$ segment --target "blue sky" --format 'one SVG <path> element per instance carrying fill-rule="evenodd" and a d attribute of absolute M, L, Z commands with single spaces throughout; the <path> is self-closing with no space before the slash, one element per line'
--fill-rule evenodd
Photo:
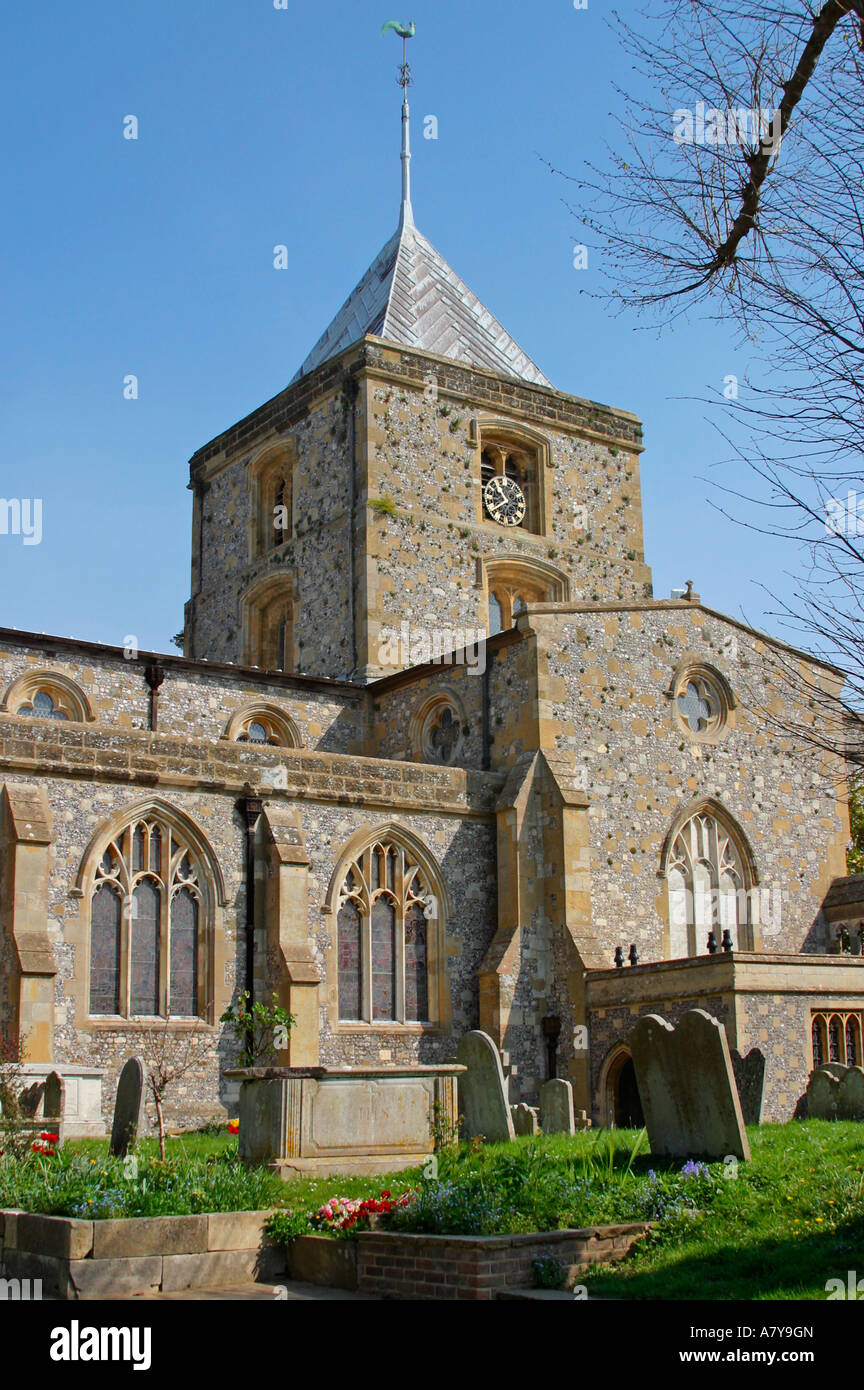
<path fill-rule="evenodd" d="M 1 624 L 119 644 L 132 633 L 143 649 L 170 650 L 188 596 L 191 503 L 186 462 L 195 449 L 282 389 L 396 225 L 399 197 L 399 91 L 395 80 L 402 44 L 379 31 L 385 18 L 413 19 L 414 210 L 418 226 L 560 389 L 637 412 L 644 421 L 643 489 L 646 550 L 660 598 L 690 577 L 706 603 L 773 629 L 761 583 L 785 593 L 796 553 L 740 529 L 711 509 L 707 477 L 736 481 L 721 464 L 727 453 L 698 399 L 748 366 L 731 330 L 698 319 L 659 336 L 592 300 L 597 262 L 575 271 L 572 248 L 585 234 L 565 204 L 574 194 L 543 162 L 577 173 L 584 159 L 604 160 L 604 141 L 615 141 L 613 80 L 627 79 L 602 0 L 576 11 L 571 0 L 548 0 L 533 9 L 510 0 L 412 0 L 406 12 L 346 0 L 274 9 L 273 0 L 46 1 L 7 13 L 2 62 L 2 347 L 0 351 L 0 496 L 43 498 L 43 540 L 38 546 L 0 534 Z M 438 116 L 438 141 L 422 139 L 422 117 Z M 139 139 L 123 139 L 124 116 L 138 117 Z M 272 267 L 276 244 L 288 246 L 289 269 Z M 138 377 L 139 399 L 123 399 L 128 374 Z"/>

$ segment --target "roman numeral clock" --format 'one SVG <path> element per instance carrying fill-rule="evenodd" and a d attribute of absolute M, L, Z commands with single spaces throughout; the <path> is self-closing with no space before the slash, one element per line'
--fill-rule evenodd
<path fill-rule="evenodd" d="M 496 475 L 486 483 L 483 493 L 484 506 L 489 517 L 498 524 L 508 526 L 520 525 L 525 517 L 526 507 L 525 497 L 518 483 L 510 477 Z"/>

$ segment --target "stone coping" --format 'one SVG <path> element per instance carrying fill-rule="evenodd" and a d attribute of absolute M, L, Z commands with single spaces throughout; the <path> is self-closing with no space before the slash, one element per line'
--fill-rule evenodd
<path fill-rule="evenodd" d="M 263 1226 L 276 1209 L 163 1216 L 83 1219 L 29 1212 L 19 1209 L 0 1209 L 0 1247 L 6 1255 L 12 1250 L 76 1260 L 173 1254 L 193 1254 L 256 1247 L 262 1243 Z"/>
<path fill-rule="evenodd" d="M 295 1079 L 351 1078 L 368 1079 L 376 1077 L 406 1077 L 446 1075 L 461 1075 L 467 1068 L 459 1064 L 419 1064 L 415 1066 L 394 1066 L 316 1067 L 269 1067 L 226 1070 L 223 1074 L 226 1078 L 244 1081 Z"/>
<path fill-rule="evenodd" d="M 47 1076 L 53 1071 L 64 1077 L 105 1077 L 107 1069 L 96 1066 L 70 1065 L 63 1062 L 53 1061 L 33 1062 L 20 1063 L 17 1068 L 19 1073 L 28 1076 Z"/>
<path fill-rule="evenodd" d="M 636 1222 L 613 1225 L 597 1225 L 586 1228 L 569 1228 L 557 1230 L 487 1236 L 477 1235 L 439 1235 L 402 1231 L 373 1231 L 360 1233 L 364 1242 L 385 1243 L 395 1240 L 443 1249 L 452 1248 L 459 1250 L 478 1248 L 489 1251 L 511 1249 L 530 1248 L 539 1244 L 562 1244 L 575 1240 L 606 1240 L 645 1234 L 654 1223 Z"/>
<path fill-rule="evenodd" d="M 719 950 L 714 956 L 706 953 L 695 956 L 662 961 L 642 962 L 636 966 L 614 967 L 588 970 L 586 981 L 589 987 L 594 982 L 644 977 L 653 974 L 680 971 L 688 969 L 721 970 L 730 965 L 763 968 L 782 966 L 827 967 L 861 968 L 864 964 L 864 956 L 858 956 L 823 953 L 782 953 L 734 951 L 726 952 Z"/>

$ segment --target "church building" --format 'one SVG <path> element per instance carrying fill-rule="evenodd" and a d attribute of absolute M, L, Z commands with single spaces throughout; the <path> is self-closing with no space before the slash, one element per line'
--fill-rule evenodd
<path fill-rule="evenodd" d="M 800 748 L 764 712 L 814 719 L 789 666 L 826 691 L 839 691 L 838 672 L 702 604 L 692 587 L 656 598 L 643 552 L 640 481 L 642 427 L 634 414 L 558 390 L 415 226 L 410 195 L 408 101 L 403 106 L 402 197 L 399 225 L 284 390 L 194 453 L 191 581 L 181 657 L 0 628 L 0 1029 L 20 1047 L 28 1076 L 64 1075 L 76 1133 L 102 1132 L 123 1063 L 160 1019 L 169 1032 L 207 1031 L 210 1055 L 168 1099 L 176 1122 L 190 1125 L 233 1109 L 237 1092 L 222 1074 L 237 1055 L 220 1017 L 244 989 L 268 1002 L 274 994 L 296 1019 L 281 1064 L 361 1067 L 451 1061 L 466 1030 L 483 1028 L 503 1052 L 512 1101 L 532 1102 L 550 1074 L 572 1080 L 576 1105 L 601 1125 L 641 1121 L 627 1037 L 640 1015 L 704 1008 L 724 1022 L 733 1053 L 765 1060 L 764 1119 L 794 1116 L 814 1064 L 830 1059 L 861 1065 L 864 957 L 840 952 L 837 922 L 864 915 L 861 884 L 844 878 L 849 827 L 843 768 Z"/>

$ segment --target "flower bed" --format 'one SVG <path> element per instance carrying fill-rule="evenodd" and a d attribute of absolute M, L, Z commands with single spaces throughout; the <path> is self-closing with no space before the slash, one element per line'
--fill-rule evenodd
<path fill-rule="evenodd" d="M 287 1247 L 288 1277 L 310 1283 L 360 1291 L 383 1299 L 462 1300 L 490 1301 L 506 1290 L 530 1286 L 537 1261 L 554 1262 L 561 1271 L 562 1282 L 570 1285 L 591 1266 L 621 1261 L 650 1228 L 645 1222 L 505 1237 L 403 1235 L 388 1231 L 362 1231 L 351 1241 L 336 1241 L 320 1236 L 298 1236 Z"/>
<path fill-rule="evenodd" d="M 204 1159 L 173 1158 L 163 1162 L 156 1157 L 133 1154 L 127 1159 L 112 1158 L 102 1150 L 97 1157 L 67 1145 L 55 1152 L 49 1140 L 36 1137 L 30 1147 L 36 1150 L 25 1159 L 0 1161 L 0 1206 L 38 1213 L 82 1219 L 112 1219 L 271 1209 L 284 1199 L 284 1184 L 266 1170 L 251 1170 L 239 1162 L 233 1147 Z"/>

